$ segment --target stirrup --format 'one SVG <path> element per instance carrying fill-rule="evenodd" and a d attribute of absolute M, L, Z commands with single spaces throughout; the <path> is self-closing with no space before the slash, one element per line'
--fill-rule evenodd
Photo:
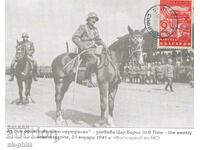
<path fill-rule="evenodd" d="M 10 77 L 8 81 L 14 81 L 14 77 Z"/>

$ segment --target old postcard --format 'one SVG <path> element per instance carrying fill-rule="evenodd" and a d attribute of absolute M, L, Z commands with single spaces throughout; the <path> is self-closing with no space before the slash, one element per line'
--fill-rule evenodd
<path fill-rule="evenodd" d="M 59 129 L 73 129 L 73 131 L 62 132 L 66 139 L 120 139 L 145 140 L 144 135 L 154 135 L 148 139 L 158 140 L 160 135 L 172 135 L 177 134 L 191 135 L 194 127 L 194 41 L 193 0 L 187 0 L 83 0 L 14 0 L 5 0 L 5 24 L 6 28 L 5 39 L 5 111 L 7 134 L 8 139 L 17 136 L 12 134 L 18 128 L 31 132 L 38 133 L 37 137 L 41 137 L 40 131 L 55 128 L 55 136 L 60 135 Z M 170 131 L 159 131 L 156 129 L 186 129 L 182 132 Z M 98 132 L 98 128 L 111 129 L 106 131 Z M 9 143 L 7 147 L 16 147 L 14 143 Z M 95 136 L 78 136 L 90 134 Z M 110 135 L 105 138 L 102 134 Z M 28 143 L 25 147 L 32 147 Z M 95 127 L 96 132 L 92 132 Z M 146 128 L 151 130 L 142 130 Z"/>

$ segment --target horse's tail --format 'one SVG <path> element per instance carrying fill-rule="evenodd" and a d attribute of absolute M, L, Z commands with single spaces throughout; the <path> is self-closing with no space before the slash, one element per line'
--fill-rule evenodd
<path fill-rule="evenodd" d="M 72 70 L 74 64 L 72 63 L 70 63 L 71 64 L 65 67 L 65 65 L 69 63 L 70 62 L 71 62 L 72 59 L 70 58 L 68 53 L 64 53 L 62 54 L 61 54 L 54 59 L 51 66 L 52 68 L 53 77 L 56 78 L 62 78 L 68 76 L 69 76 L 70 72 L 70 70 Z"/>

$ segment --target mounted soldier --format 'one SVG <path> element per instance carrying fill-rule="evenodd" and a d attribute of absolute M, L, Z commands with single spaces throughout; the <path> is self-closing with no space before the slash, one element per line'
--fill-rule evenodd
<path fill-rule="evenodd" d="M 56 56 L 51 65 L 52 69 L 52 73 L 55 86 L 56 117 L 55 121 L 57 125 L 62 125 L 66 124 L 66 120 L 64 120 L 62 113 L 62 102 L 66 92 L 68 91 L 72 81 L 82 84 L 82 82 L 85 78 L 85 74 L 78 73 L 79 66 L 84 65 L 85 61 L 80 61 L 77 63 L 76 59 L 80 60 L 80 55 L 82 60 L 87 60 L 90 64 L 94 65 L 97 78 L 100 97 L 100 105 L 101 111 L 100 116 L 100 125 L 108 125 L 114 128 L 114 123 L 113 114 L 115 98 L 118 88 L 118 86 L 121 80 L 119 70 L 123 69 L 130 49 L 135 50 L 134 47 L 138 47 L 136 40 L 131 28 L 128 26 L 129 33 L 120 38 L 112 44 L 106 50 L 105 45 L 100 38 L 97 30 L 94 25 L 98 19 L 95 13 L 90 13 L 88 16 L 86 25 L 81 25 L 75 33 L 72 38 L 74 42 L 79 48 L 79 55 L 72 53 L 66 52 Z M 97 53 L 100 54 L 100 65 L 98 62 L 98 57 L 95 52 L 98 52 L 98 47 L 102 47 L 102 53 Z M 81 57 L 85 54 L 85 58 Z M 74 69 L 76 66 L 76 72 Z"/>
<path fill-rule="evenodd" d="M 106 50 L 106 46 L 100 37 L 97 28 L 94 26 L 95 24 L 99 19 L 96 13 L 92 12 L 90 12 L 86 20 L 88 22 L 84 25 L 80 25 L 78 29 L 75 32 L 72 38 L 72 41 L 78 46 L 79 52 L 79 53 L 85 50 L 85 51 L 81 56 L 85 61 L 86 59 L 87 65 L 86 76 L 87 80 L 86 81 L 88 86 L 90 87 L 94 86 L 94 82 L 92 80 L 93 78 L 91 77 L 95 76 L 95 74 L 97 66 L 100 62 L 100 60 L 98 56 L 96 55 L 101 55 L 102 51 L 105 50 Z"/>
<path fill-rule="evenodd" d="M 24 47 L 25 53 L 30 61 L 32 65 L 33 69 L 32 74 L 33 72 L 33 77 L 34 81 L 38 81 L 36 77 L 37 77 L 37 63 L 34 59 L 33 56 L 33 52 L 34 54 L 35 50 L 33 42 L 32 42 L 28 40 L 29 36 L 27 33 L 23 33 L 22 36 L 22 38 L 23 40 L 19 42 L 17 39 L 17 45 L 20 45 Z M 18 58 L 16 54 L 12 61 L 11 66 L 11 72 L 9 81 L 13 81 L 14 80 L 15 70 L 16 65 L 18 61 Z"/>

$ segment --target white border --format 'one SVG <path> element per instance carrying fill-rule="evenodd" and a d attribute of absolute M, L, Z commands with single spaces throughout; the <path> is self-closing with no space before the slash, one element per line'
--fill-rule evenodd
<path fill-rule="evenodd" d="M 0 3 L 0 53 L 1 51 L 0 58 L 0 69 L 1 67 L 0 74 L 0 81 L 2 82 L 0 88 L 0 98 L 1 96 L 0 105 L 0 120 L 1 118 L 0 125 L 0 137 L 1 141 L 0 148 L 0 149 L 4 149 L 6 148 L 1 148 L 2 147 L 5 145 L 5 141 L 6 142 L 4 137 L 5 133 L 5 101 L 5 68 L 4 70 L 5 66 L 5 4 L 4 0 L 1 0 Z"/>
<path fill-rule="evenodd" d="M 200 39 L 199 35 L 200 31 L 200 20 L 199 22 L 200 14 L 200 1 L 196 0 L 194 5 L 195 7 L 194 23 L 195 25 L 195 44 L 194 49 L 195 59 L 195 96 L 194 94 L 195 102 L 194 104 L 195 108 L 195 113 L 194 117 L 195 117 L 193 134 L 191 138 L 181 137 L 169 137 L 171 136 L 165 137 L 158 141 L 97 141 L 93 142 L 87 141 L 79 141 L 69 142 L 62 140 L 56 144 L 51 141 L 45 140 L 40 140 L 34 141 L 35 146 L 31 149 L 88 149 L 86 150 L 93 149 L 132 149 L 137 149 L 152 150 L 150 149 L 159 150 L 175 150 L 173 149 L 182 150 L 187 149 L 195 150 L 199 150 L 200 124 L 200 93 L 199 95 L 200 87 L 200 67 L 198 66 L 200 63 Z M 0 47 L 1 52 L 0 59 L 1 70 L 0 73 L 1 89 L 0 114 L 0 118 L 1 118 L 0 122 L 1 126 L 0 127 L 1 143 L 0 145 L 2 150 L 6 149 L 5 130 L 5 91 L 5 52 L 5 2 L 2 0 L 0 2 L 0 42 L 1 46 Z"/>

